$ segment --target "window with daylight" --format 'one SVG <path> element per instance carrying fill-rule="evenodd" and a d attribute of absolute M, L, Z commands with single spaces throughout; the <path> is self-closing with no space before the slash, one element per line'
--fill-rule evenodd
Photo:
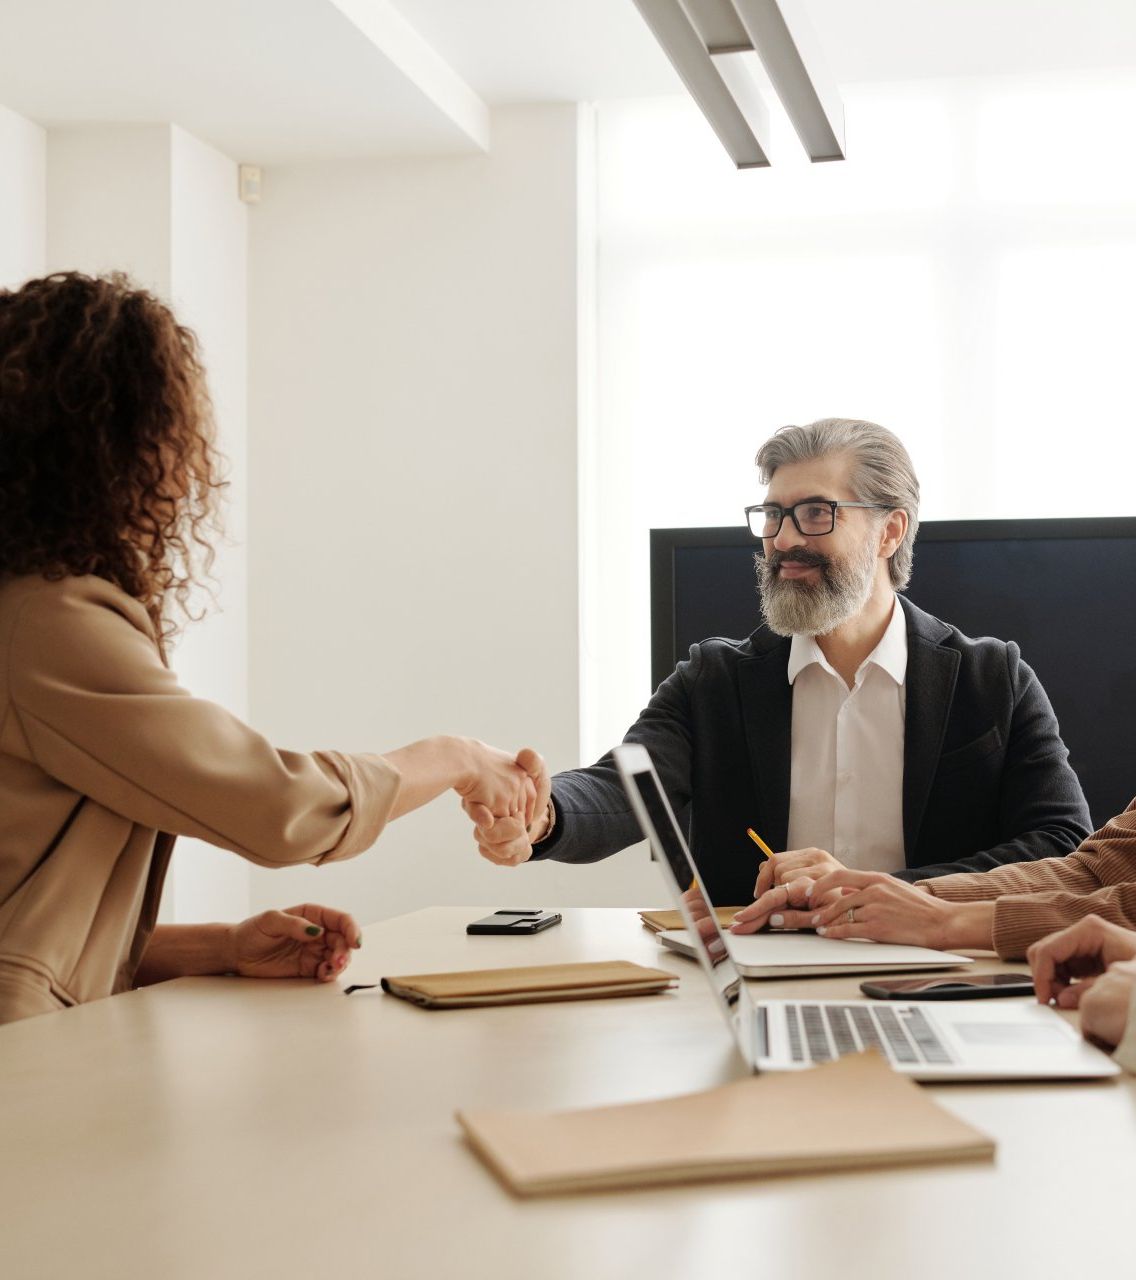
<path fill-rule="evenodd" d="M 583 665 L 582 747 L 588 759 L 617 740 L 650 695 L 648 529 L 656 527 L 743 523 L 743 507 L 761 498 L 752 459 L 761 440 L 779 425 L 827 416 L 867 417 L 897 431 L 912 453 L 923 486 L 923 518 L 942 519 L 1136 514 L 1136 425 L 1129 372 L 1136 341 L 1136 169 L 1130 163 L 1130 122 L 1136 118 L 1136 77 L 938 81 L 845 88 L 849 161 L 812 167 L 784 135 L 770 170 L 736 172 L 694 106 L 681 98 L 601 104 L 597 110 L 594 410 L 582 429 L 581 474 Z"/>

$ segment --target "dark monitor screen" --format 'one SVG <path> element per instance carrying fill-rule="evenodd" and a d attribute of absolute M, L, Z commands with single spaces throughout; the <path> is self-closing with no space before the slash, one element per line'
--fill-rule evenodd
<path fill-rule="evenodd" d="M 1019 643 L 1023 659 L 1036 671 L 1054 706 L 1071 761 L 1083 784 L 1095 826 L 1124 809 L 1136 792 L 1136 735 L 1131 728 L 1136 711 L 1136 518 L 1058 520 L 927 522 L 920 527 L 911 582 L 905 593 L 914 604 L 972 636 L 987 635 Z M 745 637 L 761 623 L 753 559 L 761 546 L 744 527 L 652 530 L 651 539 L 652 611 L 652 676 L 656 687 L 687 654 L 690 645 L 710 636 Z"/>

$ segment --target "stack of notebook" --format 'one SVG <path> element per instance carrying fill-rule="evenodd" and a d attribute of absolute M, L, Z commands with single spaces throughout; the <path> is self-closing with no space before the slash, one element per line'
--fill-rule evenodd
<path fill-rule="evenodd" d="M 601 962 L 577 963 L 387 977 L 381 979 L 382 990 L 428 1008 L 465 1007 L 655 994 L 678 986 L 675 974 L 620 960 Z"/>

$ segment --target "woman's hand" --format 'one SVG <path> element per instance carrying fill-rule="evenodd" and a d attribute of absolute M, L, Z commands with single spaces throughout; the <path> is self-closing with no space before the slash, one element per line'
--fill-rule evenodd
<path fill-rule="evenodd" d="M 813 886 L 811 897 L 820 901 L 810 920 L 818 933 L 831 938 L 859 938 L 885 942 L 919 945 L 942 950 L 964 947 L 986 949 L 992 946 L 993 902 L 957 903 L 937 899 L 928 892 L 885 873 L 844 869 L 821 876 Z"/>
<path fill-rule="evenodd" d="M 759 869 L 754 892 L 755 900 L 760 899 L 763 894 L 775 886 L 786 884 L 796 879 L 805 878 L 815 881 L 825 874 L 842 869 L 844 865 L 827 851 L 817 848 L 806 848 L 798 850 L 789 850 L 776 854 L 764 861 Z"/>
<path fill-rule="evenodd" d="M 1052 999 L 1061 1008 L 1076 1008 L 1094 983 L 1113 963 L 1136 960 L 1136 933 L 1105 921 L 1096 915 L 1088 915 L 1073 925 L 1047 936 L 1031 946 L 1027 953 L 1039 1002 L 1047 1005 Z"/>
<path fill-rule="evenodd" d="M 306 903 L 280 911 L 265 911 L 230 927 L 230 970 L 246 977 L 267 978 L 309 977 L 321 982 L 330 982 L 343 972 L 349 963 L 351 951 L 362 945 L 360 928 L 350 914 L 314 904 Z"/>
<path fill-rule="evenodd" d="M 382 757 L 399 772 L 399 787 L 390 816 L 396 818 L 415 810 L 451 789 L 458 791 L 466 805 L 475 805 L 478 813 L 487 813 L 491 818 L 519 818 L 524 826 L 529 825 L 538 811 L 538 793 L 542 776 L 547 782 L 547 772 L 540 755 L 528 748 L 512 756 L 475 739 L 443 734 L 424 739 L 385 753 Z"/>
<path fill-rule="evenodd" d="M 539 753 L 525 747 L 515 757 L 471 738 L 466 744 L 467 758 L 455 789 L 461 795 L 467 814 L 473 806 L 481 817 L 487 812 L 491 819 L 516 818 L 526 827 L 533 822 L 538 802 L 538 780 L 548 775 Z"/>
<path fill-rule="evenodd" d="M 508 816 L 494 815 L 489 807 L 472 797 L 463 797 L 462 808 L 475 826 L 474 834 L 481 856 L 497 865 L 514 866 L 530 859 L 532 851 L 532 841 L 547 830 L 547 818 L 551 788 L 551 778 L 543 760 L 535 750 L 527 748 L 518 753 L 515 763 L 527 776 L 533 789 L 533 800 L 531 811 Z"/>

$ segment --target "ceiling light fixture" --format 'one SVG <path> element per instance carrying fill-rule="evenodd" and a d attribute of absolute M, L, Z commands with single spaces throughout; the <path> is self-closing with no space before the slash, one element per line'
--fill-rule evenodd
<path fill-rule="evenodd" d="M 844 113 L 840 96 L 824 64 L 817 41 L 800 0 L 635 0 L 636 6 L 738 168 L 769 166 L 768 123 L 765 109 L 744 58 L 756 52 L 804 148 L 813 162 L 845 159 Z"/>

